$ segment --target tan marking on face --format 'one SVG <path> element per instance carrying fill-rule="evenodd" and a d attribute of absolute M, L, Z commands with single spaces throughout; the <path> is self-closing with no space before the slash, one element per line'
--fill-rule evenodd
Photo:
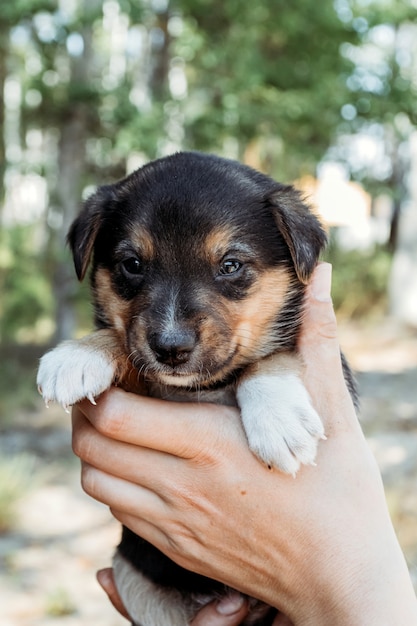
<path fill-rule="evenodd" d="M 131 233 L 130 239 L 133 245 L 138 252 L 146 259 L 152 259 L 155 255 L 155 250 L 154 241 L 150 233 L 145 229 L 141 226 L 140 230 L 136 230 Z"/>
<path fill-rule="evenodd" d="M 204 246 L 207 257 L 211 262 L 218 262 L 226 254 L 234 236 L 234 232 L 232 229 L 224 227 L 220 227 L 211 231 L 206 238 L 204 242 Z"/>
<path fill-rule="evenodd" d="M 290 289 L 291 279 L 286 268 L 276 268 L 266 271 L 258 278 L 249 295 L 246 299 L 230 305 L 230 312 L 232 319 L 233 341 L 239 352 L 247 358 L 261 356 L 268 348 L 270 330 L 273 323 L 277 318 Z"/>
<path fill-rule="evenodd" d="M 103 268 L 99 268 L 96 273 L 95 278 L 95 289 L 97 301 L 105 313 L 107 317 L 119 334 L 125 338 L 128 325 L 128 321 L 130 317 L 130 310 L 129 303 L 122 299 L 114 290 L 111 281 L 111 272 Z"/>

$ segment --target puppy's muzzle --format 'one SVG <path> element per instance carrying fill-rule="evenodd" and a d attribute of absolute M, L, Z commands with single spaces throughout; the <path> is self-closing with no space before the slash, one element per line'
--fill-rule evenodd
<path fill-rule="evenodd" d="M 158 333 L 155 332 L 150 335 L 148 341 L 150 347 L 154 353 L 157 361 L 162 364 L 170 366 L 174 368 L 187 362 L 197 344 L 197 338 L 196 334 L 192 329 L 186 328 L 179 328 L 169 331 L 165 331 Z"/>

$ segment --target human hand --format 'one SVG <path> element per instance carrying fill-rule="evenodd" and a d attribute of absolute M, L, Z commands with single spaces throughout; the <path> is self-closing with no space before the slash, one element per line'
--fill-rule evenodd
<path fill-rule="evenodd" d="M 237 594 L 223 599 L 218 602 L 213 602 L 202 609 L 193 621 L 191 626 L 238 626 L 247 613 L 249 607 L 241 594 Z M 97 572 L 97 578 L 99 583 L 108 596 L 112 604 L 121 615 L 129 619 L 129 617 L 124 607 L 119 595 L 114 580 L 112 568 L 107 568 Z"/>
<path fill-rule="evenodd" d="M 248 606 L 241 594 L 236 593 L 235 595 L 231 595 L 216 602 L 212 602 L 200 610 L 198 614 L 192 622 L 190 626 L 239 626 L 242 620 L 247 614 L 248 610 Z M 114 580 L 112 568 L 107 568 L 97 572 L 97 578 L 100 585 L 108 596 L 112 604 L 121 615 L 127 619 L 130 619 L 120 598 Z M 273 626 L 291 626 L 290 622 L 283 615 L 279 615 L 274 621 Z"/>
<path fill-rule="evenodd" d="M 117 519 L 160 549 L 180 565 L 221 581 L 280 609 L 297 624 L 417 624 L 417 609 L 409 577 L 388 516 L 380 475 L 362 435 L 342 374 L 335 319 L 330 300 L 328 266 L 322 265 L 317 268 L 310 287 L 299 348 L 305 364 L 303 377 L 316 409 L 323 419 L 328 440 L 320 444 L 316 467 L 303 467 L 296 478 L 270 471 L 256 460 L 248 449 L 237 411 L 229 407 L 172 404 L 149 398 L 142 398 L 114 389 L 102 396 L 95 407 L 86 401 L 74 410 L 74 450 L 83 460 L 82 482 L 87 493 L 109 505 Z"/>

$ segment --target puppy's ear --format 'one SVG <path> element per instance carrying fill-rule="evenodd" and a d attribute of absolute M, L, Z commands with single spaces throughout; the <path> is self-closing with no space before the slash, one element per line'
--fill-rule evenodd
<path fill-rule="evenodd" d="M 71 226 L 67 236 L 67 241 L 71 249 L 77 276 L 80 281 L 84 278 L 90 261 L 95 241 L 104 217 L 105 211 L 107 207 L 113 199 L 112 186 L 101 186 L 97 191 L 86 200 L 79 215 L 74 221 Z"/>
<path fill-rule="evenodd" d="M 327 242 L 327 235 L 319 220 L 302 200 L 300 193 L 291 186 L 281 185 L 270 195 L 269 199 L 277 225 L 289 249 L 297 276 L 302 284 L 307 284 L 321 253 Z"/>

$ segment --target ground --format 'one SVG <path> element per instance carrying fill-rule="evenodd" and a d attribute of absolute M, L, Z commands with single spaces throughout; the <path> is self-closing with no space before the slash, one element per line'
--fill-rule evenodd
<path fill-rule="evenodd" d="M 95 580 L 95 570 L 110 563 L 112 552 L 119 538 L 119 524 L 113 521 L 107 509 L 87 497 L 79 487 L 79 463 L 71 454 L 69 417 L 61 408 L 53 407 L 46 411 L 39 400 L 38 409 L 30 414 L 23 413 L 14 420 L 13 425 L 1 432 L 0 455 L 29 453 L 34 462 L 32 487 L 20 501 L 17 520 L 11 533 L 0 535 L 0 601 L 2 626 L 92 626 L 118 626 L 126 623 L 111 607 Z M 387 498 L 398 536 L 406 555 L 413 581 L 417 590 L 417 332 L 401 329 L 386 320 L 376 326 L 363 327 L 342 324 L 340 330 L 341 343 L 351 363 L 357 371 L 361 394 L 361 421 L 371 447 L 375 454 L 383 475 Z"/>

